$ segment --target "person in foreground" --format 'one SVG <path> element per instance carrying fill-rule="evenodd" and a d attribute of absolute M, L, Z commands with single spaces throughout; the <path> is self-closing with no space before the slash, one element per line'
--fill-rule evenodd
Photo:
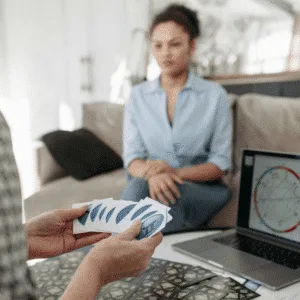
<path fill-rule="evenodd" d="M 223 176 L 231 167 L 232 122 L 228 98 L 226 92 L 219 84 L 205 80 L 193 74 L 189 69 L 189 65 L 196 48 L 196 39 L 200 34 L 199 21 L 195 12 L 182 5 L 171 5 L 155 17 L 150 28 L 150 39 L 152 52 L 161 70 L 161 74 L 156 80 L 144 82 L 134 87 L 130 98 L 125 110 L 123 138 L 123 152 L 124 164 L 128 174 L 129 181 L 122 195 L 122 199 L 136 201 L 148 196 L 170 206 L 173 220 L 167 224 L 163 232 L 172 232 L 187 229 L 197 229 L 206 222 L 228 202 L 230 193 L 228 188 L 221 180 Z"/>
<path fill-rule="evenodd" d="M 156 247 L 162 240 L 162 234 L 159 233 L 152 237 L 137 241 L 135 238 L 141 230 L 140 222 L 135 223 L 127 230 L 115 236 L 105 233 L 93 233 L 73 235 L 72 222 L 86 212 L 88 206 L 74 209 L 60 209 L 44 213 L 30 220 L 24 226 L 21 221 L 21 199 L 19 178 L 13 154 L 9 129 L 3 116 L 0 112 L 0 296 L 1 300 L 37 299 L 38 295 L 26 264 L 26 259 L 53 257 L 91 244 L 97 243 L 86 256 L 76 271 L 62 298 L 67 299 L 95 299 L 101 286 L 124 277 L 136 276 L 146 268 Z"/>

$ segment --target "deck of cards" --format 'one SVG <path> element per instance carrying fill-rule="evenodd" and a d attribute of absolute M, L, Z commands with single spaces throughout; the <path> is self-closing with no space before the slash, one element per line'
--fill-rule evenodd
<path fill-rule="evenodd" d="M 108 199 L 94 200 L 90 202 L 73 204 L 72 207 L 77 208 L 88 204 L 88 209 L 84 215 L 73 221 L 73 233 L 76 234 L 88 232 L 99 232 L 120 233 L 127 229 L 137 220 L 141 220 L 142 224 L 142 228 L 140 233 L 137 238 L 138 240 L 152 236 L 163 229 L 168 222 L 172 220 L 172 217 L 169 213 L 170 207 L 164 205 L 150 198 L 143 199 L 138 202 L 119 200 L 114 200 L 111 198 Z"/>

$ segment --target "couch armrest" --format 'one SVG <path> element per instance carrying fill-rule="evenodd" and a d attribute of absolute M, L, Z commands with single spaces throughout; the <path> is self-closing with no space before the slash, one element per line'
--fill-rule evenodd
<path fill-rule="evenodd" d="M 67 174 L 54 159 L 43 142 L 37 142 L 34 147 L 36 177 L 38 185 L 41 186 L 45 185 L 45 184 L 55 180 L 66 176 Z"/>

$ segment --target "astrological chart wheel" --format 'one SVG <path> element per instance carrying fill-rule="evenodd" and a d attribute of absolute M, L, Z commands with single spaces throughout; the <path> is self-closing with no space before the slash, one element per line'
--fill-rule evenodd
<path fill-rule="evenodd" d="M 272 231 L 278 233 L 287 233 L 296 229 L 299 224 L 300 216 L 300 176 L 293 169 L 283 166 L 276 166 L 268 169 L 257 179 L 254 191 L 254 195 L 253 199 L 256 212 L 262 223 L 263 224 Z"/>

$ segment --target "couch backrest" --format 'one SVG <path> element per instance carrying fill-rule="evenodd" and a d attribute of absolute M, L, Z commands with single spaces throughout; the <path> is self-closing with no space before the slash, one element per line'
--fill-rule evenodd
<path fill-rule="evenodd" d="M 233 148 L 233 161 L 234 173 L 240 169 L 241 163 L 241 154 L 243 148 L 249 148 L 300 153 L 300 98 L 288 98 L 268 96 L 260 94 L 247 94 L 240 96 L 230 95 L 229 99 L 233 115 L 234 125 Z M 111 147 L 119 154 L 122 155 L 122 145 L 123 119 L 124 105 L 106 102 L 93 103 L 83 104 L 83 126 L 91 131 Z"/>
<path fill-rule="evenodd" d="M 105 102 L 98 102 L 92 103 L 83 104 L 83 126 L 91 131 L 104 142 L 109 146 L 117 153 L 121 156 L 122 154 L 122 141 L 123 123 L 123 119 L 124 105 L 120 104 Z"/>
<path fill-rule="evenodd" d="M 300 98 L 289 98 L 268 96 L 259 94 L 246 94 L 240 97 L 236 102 L 235 131 L 234 160 L 235 171 L 239 169 L 241 165 L 241 156 L 243 148 L 250 148 L 297 153 L 300 153 Z"/>

